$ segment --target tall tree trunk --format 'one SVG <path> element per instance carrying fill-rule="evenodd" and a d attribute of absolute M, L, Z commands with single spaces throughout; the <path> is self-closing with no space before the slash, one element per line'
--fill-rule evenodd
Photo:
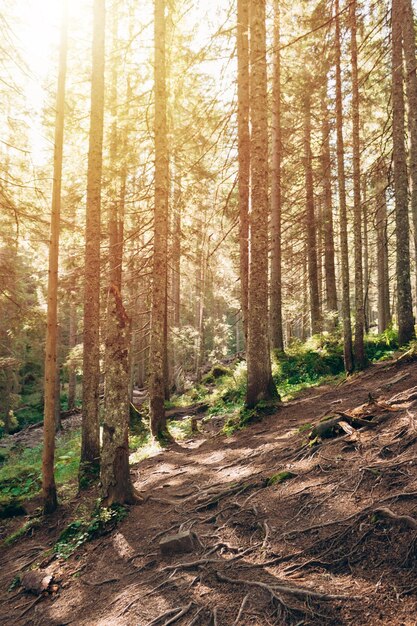
<path fill-rule="evenodd" d="M 278 395 L 272 376 L 270 354 L 268 326 L 268 171 L 267 147 L 268 143 L 267 118 L 267 84 L 266 61 L 265 0 L 251 0 L 250 10 L 250 114 L 252 131 L 251 142 L 251 182 L 250 251 L 248 305 L 247 373 L 248 377 L 246 401 L 247 407 L 254 407 L 261 401 L 277 399 Z"/>
<path fill-rule="evenodd" d="M 411 289 L 410 268 L 409 231 L 408 206 L 407 170 L 405 143 L 405 113 L 403 83 L 402 28 L 405 17 L 401 7 L 402 0 L 392 0 L 392 69 L 393 145 L 394 178 L 396 233 L 396 263 L 397 285 L 397 307 L 399 344 L 404 345 L 415 337 Z"/>
<path fill-rule="evenodd" d="M 48 283 L 47 316 L 44 387 L 44 416 L 42 468 L 42 489 L 44 513 L 49 514 L 57 509 L 57 496 L 54 473 L 55 434 L 57 358 L 58 271 L 62 174 L 66 72 L 67 68 L 68 16 L 68 6 L 65 1 L 63 10 L 56 105 L 54 152 L 54 164 L 52 198 L 49 252 Z"/>
<path fill-rule="evenodd" d="M 370 246 L 368 222 L 369 220 L 367 190 L 367 177 L 363 176 L 363 183 L 362 201 L 363 207 L 363 261 L 364 283 L 364 325 L 365 333 L 369 333 L 370 328 L 372 311 L 370 294 L 371 280 Z"/>
<path fill-rule="evenodd" d="M 114 503 L 135 503 L 135 497 L 129 469 L 129 456 L 128 433 L 130 404 L 129 393 L 129 362 L 130 320 L 124 308 L 118 287 L 112 282 L 109 287 L 108 294 L 109 301 L 108 308 L 109 321 L 105 340 L 108 357 L 106 376 L 106 387 L 105 406 L 103 426 L 103 443 L 101 459 L 101 485 L 102 501 L 105 506 L 109 506 Z"/>
<path fill-rule="evenodd" d="M 331 176 L 330 128 L 328 108 L 327 107 L 327 88 L 325 87 L 322 102 L 322 124 L 321 128 L 322 136 L 322 153 L 321 157 L 323 194 L 323 220 L 324 242 L 325 281 L 326 293 L 326 309 L 330 318 L 329 323 L 329 329 L 333 329 L 337 320 L 337 297 L 335 267 L 335 254 L 332 199 Z"/>
<path fill-rule="evenodd" d="M 304 159 L 306 199 L 305 226 L 308 269 L 308 277 L 310 305 L 311 331 L 313 335 L 321 332 L 321 318 L 319 294 L 318 281 L 318 268 L 316 238 L 316 224 L 314 202 L 314 191 L 312 161 L 311 146 L 311 99 L 308 84 L 305 90 L 306 94 L 304 98 Z"/>
<path fill-rule="evenodd" d="M 417 308 L 417 103 L 416 38 L 413 9 L 411 0 L 402 0 L 404 12 L 402 22 L 403 45 L 407 77 L 406 85 L 407 89 L 409 142 L 410 142 L 409 155 L 409 174 L 411 190 L 411 211 L 413 222 L 414 238 L 415 274 L 416 306 Z"/>
<path fill-rule="evenodd" d="M 237 0 L 237 43 L 238 77 L 237 85 L 238 93 L 238 183 L 239 205 L 239 230 L 241 301 L 243 324 L 246 343 L 248 332 L 248 297 L 249 263 L 249 193 L 250 171 L 250 145 L 249 122 L 249 46 L 248 41 L 249 19 L 249 0 Z"/>
<path fill-rule="evenodd" d="M 271 347 L 281 353 L 284 349 L 282 319 L 282 270 L 281 265 L 282 261 L 281 242 L 281 215 L 282 209 L 281 180 L 282 143 L 281 132 L 281 66 L 280 43 L 280 0 L 274 0 L 274 49 L 273 72 L 272 121 L 272 142 L 271 193 L 271 290 L 270 305 Z"/>
<path fill-rule="evenodd" d="M 126 149 L 125 137 L 121 138 L 118 133 L 117 106 L 117 58 L 113 62 L 111 83 L 113 114 L 110 157 L 113 176 L 116 181 L 120 178 L 120 190 L 118 195 L 117 184 L 109 208 L 109 278 L 105 348 L 105 396 L 103 426 L 103 438 L 100 473 L 102 502 L 106 506 L 113 504 L 133 503 L 135 499 L 129 469 L 129 457 L 128 434 L 130 411 L 130 359 L 129 355 L 131 323 L 123 305 L 121 293 L 122 283 L 124 213 L 126 174 L 124 164 L 118 173 L 118 144 Z M 118 6 L 114 5 L 112 14 L 113 24 L 113 52 L 116 53 L 118 41 Z"/>
<path fill-rule="evenodd" d="M 99 404 L 100 360 L 99 348 L 100 344 L 100 230 L 103 136 L 104 101 L 105 22 L 105 0 L 94 0 L 94 13 L 90 125 L 87 182 L 87 206 L 86 225 L 84 315 L 82 425 L 81 458 L 79 477 L 80 488 L 84 488 L 98 476 L 100 459 Z"/>
<path fill-rule="evenodd" d="M 377 269 L 378 291 L 378 332 L 381 333 L 386 330 L 391 322 L 390 305 L 389 278 L 388 255 L 387 218 L 386 185 L 386 169 L 381 161 L 377 170 L 377 177 L 375 185 L 376 191 L 376 217 L 377 249 Z"/>
<path fill-rule="evenodd" d="M 69 305 L 69 340 L 68 345 L 71 352 L 76 345 L 77 329 L 77 311 L 74 292 L 72 288 L 70 288 Z M 76 399 L 76 373 L 74 365 L 70 364 L 68 368 L 68 398 L 67 409 L 72 411 L 75 407 Z"/>
<path fill-rule="evenodd" d="M 151 322 L 150 357 L 149 365 L 150 369 L 150 380 L 149 384 L 150 402 L 151 430 L 153 436 L 157 438 L 162 436 L 167 437 L 167 430 L 164 404 L 165 400 L 165 363 L 167 346 L 166 337 L 166 322 L 167 308 L 166 304 L 168 217 L 169 172 L 167 136 L 166 70 L 165 39 L 165 12 L 166 4 L 165 0 L 155 0 L 155 22 L 154 26 L 155 40 L 155 63 L 154 68 L 155 90 L 155 194 L 154 227 L 153 270 Z"/>
<path fill-rule="evenodd" d="M 344 357 L 345 369 L 347 373 L 351 373 L 354 367 L 353 360 L 352 335 L 350 309 L 349 259 L 347 220 L 346 189 L 344 158 L 343 117 L 342 92 L 341 65 L 341 40 L 339 10 L 339 0 L 335 0 L 335 54 L 336 76 L 336 121 L 337 143 L 337 166 L 339 201 L 340 243 L 341 276 L 342 288 L 342 303 L 341 307 L 343 322 L 344 346 Z"/>
<path fill-rule="evenodd" d="M 174 209 L 172 238 L 172 290 L 173 312 L 173 326 L 179 329 L 181 322 L 181 180 L 178 174 L 175 182 L 174 199 Z"/>
<path fill-rule="evenodd" d="M 362 256 L 362 218 L 360 168 L 360 127 L 359 94 L 357 51 L 357 33 L 356 0 L 350 4 L 351 55 L 352 87 L 352 129 L 353 151 L 353 187 L 354 205 L 353 209 L 354 217 L 354 240 L 355 280 L 355 324 L 354 357 L 356 369 L 363 369 L 366 364 L 366 359 L 364 347 L 364 324 L 365 320 L 364 307 L 363 273 Z"/>

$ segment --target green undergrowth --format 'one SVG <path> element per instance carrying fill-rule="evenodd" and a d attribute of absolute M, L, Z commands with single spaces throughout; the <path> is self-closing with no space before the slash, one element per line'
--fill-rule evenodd
<path fill-rule="evenodd" d="M 17 506 L 40 494 L 41 486 L 42 444 L 32 448 L 17 447 L 9 451 L 7 458 L 0 470 L 0 509 L 5 510 L 10 505 Z M 77 476 L 80 454 L 80 431 L 77 430 L 57 438 L 55 473 L 56 484 L 60 487 L 61 495 L 70 494 L 73 490 L 75 480 Z"/>
<path fill-rule="evenodd" d="M 115 504 L 107 508 L 97 505 L 91 514 L 77 519 L 70 523 L 61 534 L 53 549 L 58 556 L 65 559 L 69 558 L 78 548 L 87 542 L 109 533 L 126 517 L 128 512 L 126 508 L 120 505 Z"/>
<path fill-rule="evenodd" d="M 282 401 L 292 400 L 304 389 L 325 384 L 337 384 L 345 378 L 343 355 L 343 344 L 340 337 L 335 334 L 323 333 L 304 342 L 295 339 L 283 354 L 273 354 L 272 365 L 273 377 Z M 209 403 L 208 417 L 221 415 L 226 417 L 224 432 L 228 435 L 271 412 L 271 405 L 265 406 L 260 404 L 254 409 L 248 410 L 244 406 L 246 387 L 246 363 L 242 361 L 231 368 L 216 364 L 200 383 L 177 399 L 170 405 L 183 406 L 199 402 Z M 366 337 L 365 348 L 368 361 L 372 362 L 391 358 L 398 347 L 397 331 L 391 328 L 379 335 L 370 335 Z"/>

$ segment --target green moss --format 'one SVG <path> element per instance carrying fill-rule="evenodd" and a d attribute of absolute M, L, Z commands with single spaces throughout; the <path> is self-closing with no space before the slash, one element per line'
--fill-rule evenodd
<path fill-rule="evenodd" d="M 314 426 L 310 423 L 307 423 L 302 425 L 298 428 L 298 432 L 302 433 L 308 431 L 310 431 L 313 427 Z"/>
<path fill-rule="evenodd" d="M 287 480 L 294 478 L 297 475 L 292 472 L 288 471 L 282 471 L 280 472 L 275 474 L 270 477 L 267 482 L 268 486 L 271 486 L 276 484 L 280 484 Z"/>
<path fill-rule="evenodd" d="M 10 545 L 22 537 L 28 534 L 32 530 L 39 527 L 41 523 L 41 517 L 36 517 L 27 521 L 17 530 L 13 533 L 8 536 L 4 539 L 4 545 Z"/>
<path fill-rule="evenodd" d="M 67 559 L 82 545 L 87 542 L 112 531 L 126 516 L 128 512 L 126 508 L 120 505 L 115 504 L 108 508 L 102 507 L 97 507 L 89 519 L 82 518 L 72 521 L 61 534 L 53 549 L 58 556 Z"/>

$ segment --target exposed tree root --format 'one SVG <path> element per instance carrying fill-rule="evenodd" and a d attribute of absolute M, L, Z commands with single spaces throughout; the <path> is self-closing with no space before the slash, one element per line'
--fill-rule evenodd
<path fill-rule="evenodd" d="M 313 591 L 313 590 L 300 587 L 290 587 L 286 585 L 279 584 L 275 584 L 268 585 L 260 581 L 256 581 L 243 579 L 234 579 L 226 576 L 220 572 L 216 572 L 216 576 L 220 581 L 235 584 L 251 586 L 261 588 L 270 593 L 275 598 L 281 602 L 281 599 L 275 594 L 282 593 L 292 595 L 307 599 L 328 600 L 348 600 L 359 599 L 358 596 L 347 595 L 329 594 Z"/>

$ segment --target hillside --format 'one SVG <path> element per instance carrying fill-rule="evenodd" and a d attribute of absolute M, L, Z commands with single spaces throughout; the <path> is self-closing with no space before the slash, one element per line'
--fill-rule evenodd
<path fill-rule="evenodd" d="M 299 399 L 282 405 L 278 412 L 228 438 L 202 425 L 200 434 L 132 467 L 135 485 L 145 498 L 144 504 L 130 508 L 128 516 L 113 531 L 81 546 L 69 559 L 58 558 L 50 550 L 68 524 L 82 515 L 86 497 L 68 503 L 37 529 L 2 552 L 0 624 L 79 625 L 219 625 L 312 624 L 415 625 L 416 605 L 416 562 L 417 430 L 414 411 L 417 404 L 417 368 L 415 364 L 379 363 L 335 387 L 325 386 L 307 391 Z M 352 431 L 342 416 L 346 432 L 308 445 L 309 425 L 336 411 L 370 422 Z M 28 594 L 21 587 L 9 588 L 16 575 L 39 567 L 54 577 L 49 589 L 40 595 Z M 168 535 L 189 529 L 195 534 L 193 552 L 162 555 L 158 543 Z"/>

